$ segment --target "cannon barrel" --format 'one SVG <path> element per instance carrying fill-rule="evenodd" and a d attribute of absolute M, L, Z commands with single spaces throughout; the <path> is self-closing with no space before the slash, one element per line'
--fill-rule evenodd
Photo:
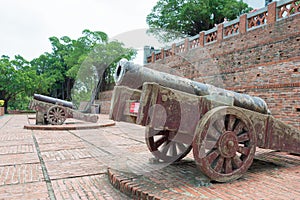
<path fill-rule="evenodd" d="M 163 86 L 200 96 L 213 95 L 219 95 L 233 98 L 233 105 L 239 107 L 265 114 L 269 113 L 267 105 L 263 99 L 256 97 L 231 91 L 216 87 L 211 85 L 198 82 L 188 79 L 158 71 L 148 68 L 140 66 L 126 60 L 122 60 L 118 63 L 114 77 L 115 79 L 116 85 L 122 85 L 127 86 L 131 88 L 140 89 L 145 82 L 154 82 L 159 84 Z"/>
<path fill-rule="evenodd" d="M 72 102 L 67 101 L 51 97 L 43 95 L 38 94 L 34 94 L 34 99 L 37 100 L 48 103 L 57 104 L 61 105 L 65 107 L 72 108 L 74 108 L 74 106 Z"/>

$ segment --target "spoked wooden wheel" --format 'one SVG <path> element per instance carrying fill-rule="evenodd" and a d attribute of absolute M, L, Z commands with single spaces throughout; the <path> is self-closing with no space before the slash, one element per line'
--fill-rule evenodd
<path fill-rule="evenodd" d="M 191 150 L 192 146 L 191 147 L 192 141 L 192 136 L 188 136 L 182 137 L 176 132 L 174 132 L 166 130 L 155 130 L 152 128 L 147 127 L 146 130 L 145 138 L 147 146 L 150 151 L 155 157 L 156 158 L 165 162 L 173 162 L 178 161 L 185 157 Z"/>
<path fill-rule="evenodd" d="M 234 180 L 240 177 L 245 173 L 252 163 L 253 161 L 256 145 L 256 135 L 251 121 L 239 108 L 222 106 L 213 109 L 206 113 L 197 126 L 195 136 L 193 143 L 193 152 L 196 163 L 200 170 L 211 179 L 220 182 L 225 182 Z"/>
<path fill-rule="evenodd" d="M 65 108 L 61 107 L 63 106 L 53 105 L 55 106 L 50 107 L 47 112 L 47 119 L 50 124 L 55 125 L 59 125 L 63 124 L 66 119 L 66 113 Z"/>

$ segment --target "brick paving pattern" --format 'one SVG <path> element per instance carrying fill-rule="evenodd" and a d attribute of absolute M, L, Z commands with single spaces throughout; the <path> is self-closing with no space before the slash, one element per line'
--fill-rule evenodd
<path fill-rule="evenodd" d="M 0 199 L 126 199 L 235 199 L 300 199 L 300 157 L 282 152 L 258 149 L 253 164 L 245 175 L 240 179 L 231 183 L 210 183 L 197 169 L 191 153 L 182 161 L 171 165 L 161 164 L 154 164 L 148 161 L 152 156 L 144 143 L 144 127 L 118 122 L 115 126 L 84 130 L 58 130 L 54 131 L 44 130 L 33 130 L 23 129 L 24 125 L 32 122 L 27 115 L 6 115 L 0 118 Z M 101 120 L 108 121 L 107 116 L 101 116 Z"/>

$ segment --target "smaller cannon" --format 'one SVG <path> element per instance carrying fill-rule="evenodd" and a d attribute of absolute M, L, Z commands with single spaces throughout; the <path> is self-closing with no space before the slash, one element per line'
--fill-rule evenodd
<path fill-rule="evenodd" d="M 44 125 L 48 124 L 57 125 L 61 125 L 64 123 L 67 118 L 72 118 L 81 120 L 89 122 L 95 123 L 99 120 L 97 115 L 90 114 L 86 114 L 79 111 L 76 111 L 74 106 L 72 102 L 66 101 L 60 99 L 54 98 L 47 96 L 38 94 L 34 94 L 34 96 L 29 105 L 29 109 L 36 110 L 36 124 L 40 124 Z"/>

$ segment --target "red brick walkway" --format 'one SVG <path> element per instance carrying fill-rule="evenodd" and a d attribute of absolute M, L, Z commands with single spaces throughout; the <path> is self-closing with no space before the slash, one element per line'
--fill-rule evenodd
<path fill-rule="evenodd" d="M 164 199 L 300 199 L 300 157 L 284 153 L 258 149 L 254 163 L 245 175 L 240 179 L 231 183 L 222 184 L 214 183 L 209 183 L 206 179 L 196 168 L 192 155 L 178 163 L 170 165 L 153 164 L 149 163 L 150 154 L 144 142 L 144 127 L 118 122 L 116 126 L 85 130 L 52 131 L 40 130 L 29 130 L 23 129 L 24 125 L 29 123 L 27 115 L 6 115 L 0 118 L 0 199 L 131 199 L 135 198 Z M 108 116 L 101 116 L 101 120 L 106 121 Z"/>

